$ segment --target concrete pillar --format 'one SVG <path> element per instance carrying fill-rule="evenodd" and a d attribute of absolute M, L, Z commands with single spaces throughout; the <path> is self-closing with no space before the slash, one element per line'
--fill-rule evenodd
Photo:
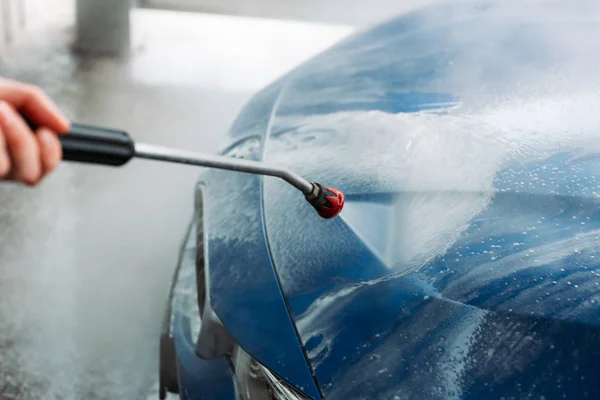
<path fill-rule="evenodd" d="M 4 30 L 4 39 L 6 43 L 12 42 L 16 37 L 18 33 L 23 26 L 23 22 L 24 16 L 22 15 L 23 9 L 23 4 L 22 0 L 1 0 L 2 4 L 2 23 Z"/>
<path fill-rule="evenodd" d="M 77 0 L 76 5 L 76 34 L 75 49 L 82 52 L 101 55 L 121 56 L 128 55 L 130 48 L 130 20 L 131 0 Z"/>
<path fill-rule="evenodd" d="M 7 44 L 7 27 L 5 21 L 5 8 L 4 1 L 0 0 L 0 58 L 4 53 L 4 51 Z"/>

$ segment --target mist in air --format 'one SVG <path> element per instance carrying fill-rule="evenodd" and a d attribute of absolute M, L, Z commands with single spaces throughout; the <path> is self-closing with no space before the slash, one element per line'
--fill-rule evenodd
<path fill-rule="evenodd" d="M 8 183 L 0 186 L 0 396 L 19 399 L 142 399 L 148 397 L 157 378 L 159 330 L 170 280 L 177 260 L 178 247 L 192 213 L 193 189 L 199 170 L 138 160 L 121 170 L 96 167 L 64 165 L 35 191 Z M 587 146 L 594 141 L 600 80 L 594 75 L 600 56 L 593 50 L 599 47 L 598 28 L 565 33 L 540 23 L 537 33 L 543 42 L 568 62 L 544 75 L 521 69 L 508 91 L 483 86 L 476 68 L 453 71 L 452 81 L 462 97 L 470 99 L 446 117 L 424 114 L 406 116 L 379 112 L 317 117 L 304 128 L 327 132 L 333 123 L 345 129 L 347 142 L 339 157 L 354 161 L 327 176 L 306 166 L 313 156 L 321 167 L 329 159 L 311 150 L 304 155 L 284 150 L 273 159 L 324 182 L 349 182 L 356 176 L 367 177 L 373 190 L 394 191 L 400 187 L 414 191 L 466 188 L 483 192 L 492 188 L 494 174 L 505 161 L 554 149 L 568 143 Z M 164 72 L 165 66 L 139 62 L 130 69 L 125 63 L 102 60 L 91 61 L 73 58 L 68 49 L 68 32 L 61 31 L 29 44 L 26 50 L 6 61 L 4 74 L 42 85 L 70 115 L 84 121 L 128 129 L 140 141 L 213 152 L 226 143 L 225 132 L 255 87 L 221 75 L 222 86 L 209 85 L 205 75 L 192 82 L 194 74 L 189 68 L 182 74 Z M 396 232 L 397 238 L 411 237 L 413 241 L 371 244 L 390 268 L 399 264 L 416 268 L 427 260 L 432 248 L 446 249 L 470 218 L 490 200 L 484 196 L 473 197 L 473 204 L 455 207 L 456 213 L 442 212 L 453 207 L 452 198 L 416 196 L 394 210 L 382 210 L 382 215 L 402 218 L 411 236 Z M 518 0 L 497 8 L 498 19 L 532 15 L 536 21 L 570 18 L 584 22 L 599 16 L 597 5 L 577 0 L 577 6 L 545 7 L 541 14 L 533 1 L 527 8 Z M 499 70 L 520 60 L 489 48 L 487 52 L 464 53 L 473 63 L 496 63 Z M 311 268 L 320 268 L 307 262 L 306 270 L 280 271 L 283 278 L 301 285 Z M 472 37 L 507 38 L 512 34 L 479 24 Z M 272 240 L 307 240 L 285 230 L 285 222 L 268 231 L 275 234 Z M 429 14 L 432 26 L 471 16 Z M 315 19 L 323 20 L 337 11 L 333 6 L 315 6 Z M 370 232 L 363 232 L 350 212 L 341 216 L 369 243 Z M 199 66 L 212 63 L 200 52 L 184 52 Z M 289 67 L 273 68 L 278 53 L 268 57 L 273 78 Z M 336 30 L 327 40 L 334 43 L 353 29 Z M 347 9 L 372 9 L 367 2 L 352 1 Z M 270 180 L 265 191 L 277 190 L 279 183 Z M 388 2 L 385 19 L 392 16 L 392 2 Z M 226 49 L 212 49 L 214 54 L 227 53 Z M 330 241 L 323 252 L 337 247 Z M 286 62 L 297 59 L 287 53 Z M 433 219 L 424 225 L 422 217 Z M 479 165 L 474 172 L 469 163 Z"/>

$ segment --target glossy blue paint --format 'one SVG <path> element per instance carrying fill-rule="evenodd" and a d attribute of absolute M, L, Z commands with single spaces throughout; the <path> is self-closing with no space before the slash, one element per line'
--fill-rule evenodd
<path fill-rule="evenodd" d="M 239 346 L 262 364 L 314 400 L 321 398 L 288 310 L 270 257 L 264 232 L 262 209 L 261 177 L 224 171 L 208 171 L 201 176 L 197 196 L 201 196 L 200 205 L 203 225 L 211 306 Z M 182 397 L 192 399 L 219 399 L 234 398 L 233 386 L 234 372 L 230 370 L 230 361 L 225 357 L 209 361 L 200 359 L 194 352 L 196 334 L 190 334 L 190 325 L 199 326 L 200 316 L 196 301 L 197 294 L 195 277 L 196 231 L 193 225 L 182 251 L 181 263 L 174 291 L 174 309 L 183 314 L 176 317 L 174 329 Z M 258 160 L 262 153 L 262 136 L 268 128 L 272 110 L 280 92 L 279 87 L 274 85 L 256 95 L 244 112 L 240 114 L 232 129 L 232 135 L 241 130 L 238 140 L 224 151 L 230 156 Z"/>
<path fill-rule="evenodd" d="M 262 364 L 313 399 L 321 398 L 287 308 L 270 256 L 265 237 L 262 210 L 262 177 L 216 170 L 206 172 L 201 179 L 204 195 L 203 214 L 208 265 L 211 302 L 213 309 L 239 345 Z M 268 128 L 272 109 L 278 97 L 279 91 L 275 89 L 257 95 L 259 106 L 250 105 L 251 113 L 240 115 L 232 130 L 243 129 L 247 135 L 263 134 Z M 255 146 L 245 147 L 243 158 L 258 160 L 262 153 L 262 141 Z M 237 147 L 244 148 L 243 140 Z"/>
<path fill-rule="evenodd" d="M 235 139 L 256 136 L 264 138 L 257 147 L 244 150 L 247 157 L 289 166 L 308 178 L 344 190 L 348 203 L 340 218 L 323 222 L 296 191 L 278 180 L 217 171 L 204 173 L 206 233 L 213 307 L 233 336 L 249 354 L 316 400 L 320 396 L 306 358 L 326 399 L 380 399 L 599 398 L 600 360 L 600 206 L 599 105 L 600 82 L 597 73 L 600 26 L 593 18 L 599 7 L 592 2 L 518 2 L 446 3 L 410 14 L 353 36 L 308 62 L 256 95 L 235 121 L 230 135 Z M 201 393 L 205 366 L 182 343 L 183 324 L 176 339 L 182 384 L 193 393 Z M 221 359 L 215 373 L 226 381 Z"/>
<path fill-rule="evenodd" d="M 316 400 L 320 397 L 281 293 L 266 244 L 262 222 L 262 213 L 260 187 L 261 177 L 216 172 L 206 174 L 203 178 L 205 185 L 205 226 L 209 233 L 207 243 L 210 272 L 211 298 L 213 308 L 223 323 L 243 349 L 264 365 Z M 222 202 L 226 197 L 228 206 L 224 208 Z"/>
<path fill-rule="evenodd" d="M 290 187 L 273 180 L 264 180 L 265 223 L 273 260 L 317 379 L 327 399 L 381 399 L 588 398 L 599 398 L 600 326 L 600 225 L 600 158 L 595 147 L 600 136 L 598 81 L 593 74 L 598 61 L 592 49 L 600 45 L 600 25 L 591 19 L 593 2 L 564 2 L 490 2 L 480 5 L 460 3 L 438 6 L 397 19 L 351 38 L 300 67 L 284 79 L 281 99 L 267 139 L 265 160 L 290 166 L 309 178 L 342 189 L 348 196 L 347 211 L 338 219 L 322 222 Z"/>

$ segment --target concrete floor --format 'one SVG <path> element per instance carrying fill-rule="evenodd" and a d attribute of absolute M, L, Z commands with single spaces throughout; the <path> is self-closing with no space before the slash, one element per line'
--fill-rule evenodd
<path fill-rule="evenodd" d="M 0 369 L 0 399 L 146 399 L 156 379 L 158 336 L 166 295 L 177 256 L 177 249 L 192 210 L 192 189 L 199 171 L 193 168 L 137 160 L 120 170 L 65 164 L 38 188 L 31 189 L 7 183 L 0 184 Z M 254 91 L 316 52 L 352 32 L 350 27 L 200 15 L 190 15 L 148 10 L 133 13 L 134 53 L 129 60 L 78 58 L 69 51 L 71 30 L 58 25 L 36 30 L 9 51 L 1 64 L 3 75 L 36 83 L 45 88 L 74 120 L 128 129 L 137 140 L 213 152 L 226 143 L 225 133 L 241 106 Z"/>

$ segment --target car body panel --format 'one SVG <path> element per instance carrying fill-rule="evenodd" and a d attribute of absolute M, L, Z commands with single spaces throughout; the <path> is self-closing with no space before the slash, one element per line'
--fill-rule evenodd
<path fill-rule="evenodd" d="M 207 174 L 203 177 L 205 197 L 205 225 L 208 232 L 206 243 L 210 268 L 211 302 L 213 309 L 236 342 L 263 365 L 315 399 L 320 397 L 283 297 L 271 261 L 264 234 L 261 211 L 261 177 L 245 177 L 237 174 L 216 172 Z M 225 214 L 221 202 L 226 197 L 229 207 Z"/>
<path fill-rule="evenodd" d="M 161 340 L 161 378 L 162 390 L 172 390 L 177 387 L 182 398 L 196 399 L 237 398 L 237 378 L 232 359 L 233 348 L 241 348 L 269 371 L 312 399 L 320 399 L 321 396 L 280 288 L 278 279 L 271 261 L 265 235 L 262 211 L 262 176 L 207 169 L 200 177 L 195 193 L 195 214 L 181 251 L 180 260 L 169 299 Z M 221 153 L 228 156 L 256 160 L 261 159 L 265 132 L 269 127 L 273 110 L 279 96 L 281 86 L 276 83 L 257 94 L 236 120 L 230 132 L 235 141 Z M 176 374 L 172 370 L 170 349 L 173 345 L 175 352 Z M 196 341 L 207 338 L 209 343 L 199 345 Z M 172 375 L 177 375 L 178 385 L 172 383 Z M 207 325 L 207 309 L 211 314 L 211 319 Z M 205 314 L 201 320 L 201 306 Z"/>
<path fill-rule="evenodd" d="M 282 294 L 277 276 L 272 264 L 265 236 L 262 212 L 262 177 L 225 171 L 211 170 L 202 175 L 203 208 L 205 255 L 208 264 L 211 306 L 236 343 L 263 365 L 314 400 L 321 397 Z M 268 129 L 272 112 L 279 95 L 279 90 L 273 86 L 265 92 L 261 92 L 250 106 L 251 112 L 241 114 L 232 128 L 232 136 L 238 129 L 244 131 L 237 143 L 224 153 L 229 155 L 254 160 L 261 159 L 263 140 L 256 141 L 256 133 L 263 134 Z"/>
<path fill-rule="evenodd" d="M 217 357 L 210 359 L 201 359 L 194 351 L 196 342 L 200 329 L 200 314 L 197 294 L 196 267 L 197 225 L 193 222 L 189 227 L 181 246 L 178 264 L 176 268 L 162 327 L 160 349 L 160 381 L 159 398 L 166 398 L 166 391 L 178 393 L 181 399 L 208 400 L 228 398 L 234 398 L 235 392 L 234 377 L 229 367 L 229 363 L 226 357 Z"/>
<path fill-rule="evenodd" d="M 210 400 L 235 399 L 235 389 L 232 374 L 226 357 L 210 360 L 204 360 L 196 356 L 189 326 L 190 324 L 187 317 L 177 313 L 174 317 L 175 328 L 174 332 L 177 366 L 177 373 L 179 381 L 180 392 L 179 395 L 182 400 Z"/>
<path fill-rule="evenodd" d="M 421 10 L 355 35 L 303 65 L 253 97 L 233 125 L 230 134 L 235 142 L 224 154 L 288 166 L 309 179 L 344 190 L 347 202 L 341 217 L 323 222 L 297 191 L 280 180 L 222 171 L 206 171 L 201 177 L 211 305 L 221 322 L 246 353 L 313 399 L 380 399 L 599 398 L 600 354 L 599 301 L 600 200 L 599 81 L 597 72 L 600 25 L 594 20 L 599 7 L 589 0 L 569 2 L 543 1 L 454 2 Z M 201 361 L 195 353 L 187 317 L 175 316 L 175 339 L 181 391 L 190 398 L 233 398 L 235 376 L 225 371 L 227 357 Z M 214 379 L 218 396 L 206 392 L 209 379 Z"/>
<path fill-rule="evenodd" d="M 590 50 L 600 45 L 600 24 L 595 23 L 592 2 L 502 2 L 445 4 L 416 12 L 350 38 L 295 70 L 285 79 L 265 148 L 265 161 L 288 166 L 310 179 L 343 190 L 348 199 L 340 218 L 322 222 L 292 187 L 274 179 L 264 179 L 265 225 L 274 265 L 320 387 L 326 399 L 519 398 L 599 398 L 600 328 L 600 264 L 595 255 L 600 249 L 599 127 L 600 84 L 594 72 L 600 57 Z"/>

